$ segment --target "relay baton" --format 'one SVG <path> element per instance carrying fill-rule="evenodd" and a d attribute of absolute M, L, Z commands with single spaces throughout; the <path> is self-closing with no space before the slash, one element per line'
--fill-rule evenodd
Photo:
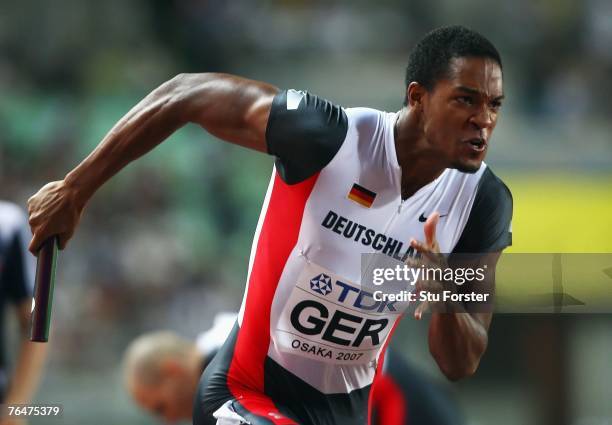
<path fill-rule="evenodd" d="M 31 341 L 36 342 L 48 342 L 51 317 L 53 295 L 55 276 L 58 245 L 57 236 L 52 236 L 43 243 L 39 251 L 38 256 L 35 281 L 34 296 L 32 304 L 32 316 Z"/>

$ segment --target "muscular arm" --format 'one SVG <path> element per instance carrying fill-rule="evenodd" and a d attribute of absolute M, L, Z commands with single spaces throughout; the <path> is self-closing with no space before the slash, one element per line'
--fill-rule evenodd
<path fill-rule="evenodd" d="M 474 291 L 493 295 L 495 287 L 495 267 L 503 249 L 511 244 L 512 195 L 505 185 L 488 167 L 483 172 L 468 220 L 460 238 L 449 260 L 455 262 L 460 267 L 476 268 L 486 264 L 489 271 L 486 275 L 487 279 L 482 282 L 460 286 L 453 285 L 454 289 L 465 292 Z M 485 306 L 479 303 L 479 311 L 475 313 L 471 307 L 467 313 L 462 304 L 454 303 L 450 305 L 452 313 L 433 313 L 429 329 L 429 350 L 444 374 L 453 381 L 471 375 L 475 372 L 486 349 L 488 341 L 488 331 L 492 317 L 493 299 L 489 299 L 490 304 Z M 439 253 L 439 248 L 435 236 L 435 230 L 438 218 L 437 214 L 431 214 L 424 227 L 426 239 L 424 243 L 416 241 L 414 247 L 427 256 L 428 252 Z M 422 310 L 428 306 L 422 304 L 415 315 L 419 319 Z M 473 253 L 482 253 L 475 257 Z M 477 305 L 472 303 L 470 307 Z"/>
<path fill-rule="evenodd" d="M 469 312 L 432 313 L 428 336 L 430 352 L 447 378 L 454 381 L 473 375 L 477 369 L 481 358 L 486 350 L 488 342 L 488 331 L 492 317 L 492 311 L 470 313 Z M 501 252 L 495 252 L 484 256 L 478 264 L 472 264 L 468 267 L 476 268 L 485 263 L 490 270 L 494 270 Z M 488 288 L 479 292 L 493 294 L 494 282 L 494 272 L 489 282 L 476 284 L 482 289 Z M 478 287 L 471 285 L 467 292 L 471 291 L 478 292 Z M 452 307 L 458 307 L 457 302 Z"/>
<path fill-rule="evenodd" d="M 474 374 L 486 349 L 488 341 L 487 333 L 491 318 L 491 314 L 480 313 L 476 314 L 464 313 L 433 313 L 429 328 L 429 349 L 440 369 L 448 379 L 455 381 Z"/>
<path fill-rule="evenodd" d="M 478 312 L 469 312 L 464 308 L 464 304 L 455 302 L 446 304 L 441 301 L 432 307 L 442 307 L 442 309 L 432 313 L 428 335 L 430 352 L 447 378 L 451 380 L 457 380 L 471 375 L 475 372 L 486 349 L 488 341 L 488 331 L 492 316 L 492 298 L 490 304 Z M 452 284 L 452 289 L 461 292 L 476 292 L 494 294 L 495 267 L 502 251 L 497 251 L 476 256 L 450 257 L 449 262 L 452 267 L 468 267 L 474 269 L 485 266 L 491 272 L 485 273 L 485 281 L 472 284 L 465 283 L 462 287 Z M 435 236 L 439 213 L 432 213 L 424 225 L 425 242 L 412 240 L 410 245 L 435 264 L 438 260 L 439 246 Z M 418 282 L 417 289 L 438 292 L 445 288 L 438 282 Z M 415 311 L 415 318 L 420 319 L 424 311 L 429 307 L 429 303 L 425 302 L 419 305 Z"/>
<path fill-rule="evenodd" d="M 181 74 L 157 88 L 133 108 L 114 126 L 90 155 L 61 181 L 49 183 L 29 200 L 30 222 L 34 236 L 29 248 L 34 254 L 45 239 L 52 235 L 59 235 L 60 248 L 64 248 L 74 231 L 86 204 L 97 189 L 129 163 L 148 152 L 188 122 L 197 123 L 212 134 L 229 142 L 263 152 L 267 151 L 265 137 L 266 127 L 272 101 L 278 89 L 270 85 L 225 74 Z"/>

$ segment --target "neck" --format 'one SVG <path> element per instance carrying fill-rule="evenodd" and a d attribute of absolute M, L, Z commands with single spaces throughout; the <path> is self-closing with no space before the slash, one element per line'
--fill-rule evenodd
<path fill-rule="evenodd" d="M 422 130 L 422 125 L 415 111 L 405 106 L 399 113 L 394 128 L 394 136 L 397 159 L 402 172 L 401 185 L 402 199 L 407 199 L 424 186 L 437 178 L 448 167 L 441 154 L 431 147 Z"/>

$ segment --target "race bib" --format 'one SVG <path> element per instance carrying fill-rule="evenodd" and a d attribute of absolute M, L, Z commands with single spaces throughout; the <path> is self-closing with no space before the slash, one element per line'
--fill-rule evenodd
<path fill-rule="evenodd" d="M 282 351 L 329 363 L 354 364 L 368 363 L 376 358 L 395 322 L 408 306 L 408 302 L 376 300 L 373 291 L 338 276 L 322 267 L 312 263 L 307 263 L 290 295 L 277 324 L 275 339 L 278 348 Z"/>

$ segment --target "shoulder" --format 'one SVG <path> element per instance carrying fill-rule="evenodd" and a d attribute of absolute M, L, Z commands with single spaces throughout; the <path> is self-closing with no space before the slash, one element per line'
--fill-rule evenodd
<path fill-rule="evenodd" d="M 306 91 L 290 90 L 285 90 L 278 93 L 275 97 L 271 108 L 266 130 L 266 140 L 269 153 L 276 156 L 276 167 L 282 179 L 291 184 L 298 183 L 313 175 L 327 165 L 335 155 L 343 144 L 349 125 L 347 113 L 341 106 Z"/>
<path fill-rule="evenodd" d="M 488 212 L 493 212 L 505 215 L 509 214 L 512 215 L 513 199 L 511 192 L 506 184 L 492 171 L 488 166 L 484 171 L 479 181 L 473 208 L 477 210 L 482 209 Z"/>
<path fill-rule="evenodd" d="M 510 190 L 506 184 L 493 172 L 491 168 L 487 166 L 487 167 L 484 171 L 479 184 L 479 192 L 482 196 L 506 202 L 512 203 L 512 195 Z"/>
<path fill-rule="evenodd" d="M 493 221 L 501 226 L 509 226 L 512 219 L 513 209 L 513 198 L 511 192 L 506 184 L 487 167 L 480 180 L 473 207 L 474 213 L 484 220 L 489 217 L 488 221 Z"/>
<path fill-rule="evenodd" d="M 334 138 L 338 139 L 344 137 L 348 123 L 346 113 L 342 107 L 330 101 L 306 91 L 289 89 L 280 91 L 273 100 L 267 125 L 266 134 L 269 153 L 276 154 L 284 146 L 279 146 L 283 139 L 290 136 L 319 137 Z"/>
<path fill-rule="evenodd" d="M 499 251 L 512 244 L 511 224 L 513 212 L 513 199 L 510 191 L 506 184 L 488 167 L 484 171 L 478 183 L 475 197 L 466 225 L 456 246 L 454 252 L 460 252 L 479 253 Z"/>

